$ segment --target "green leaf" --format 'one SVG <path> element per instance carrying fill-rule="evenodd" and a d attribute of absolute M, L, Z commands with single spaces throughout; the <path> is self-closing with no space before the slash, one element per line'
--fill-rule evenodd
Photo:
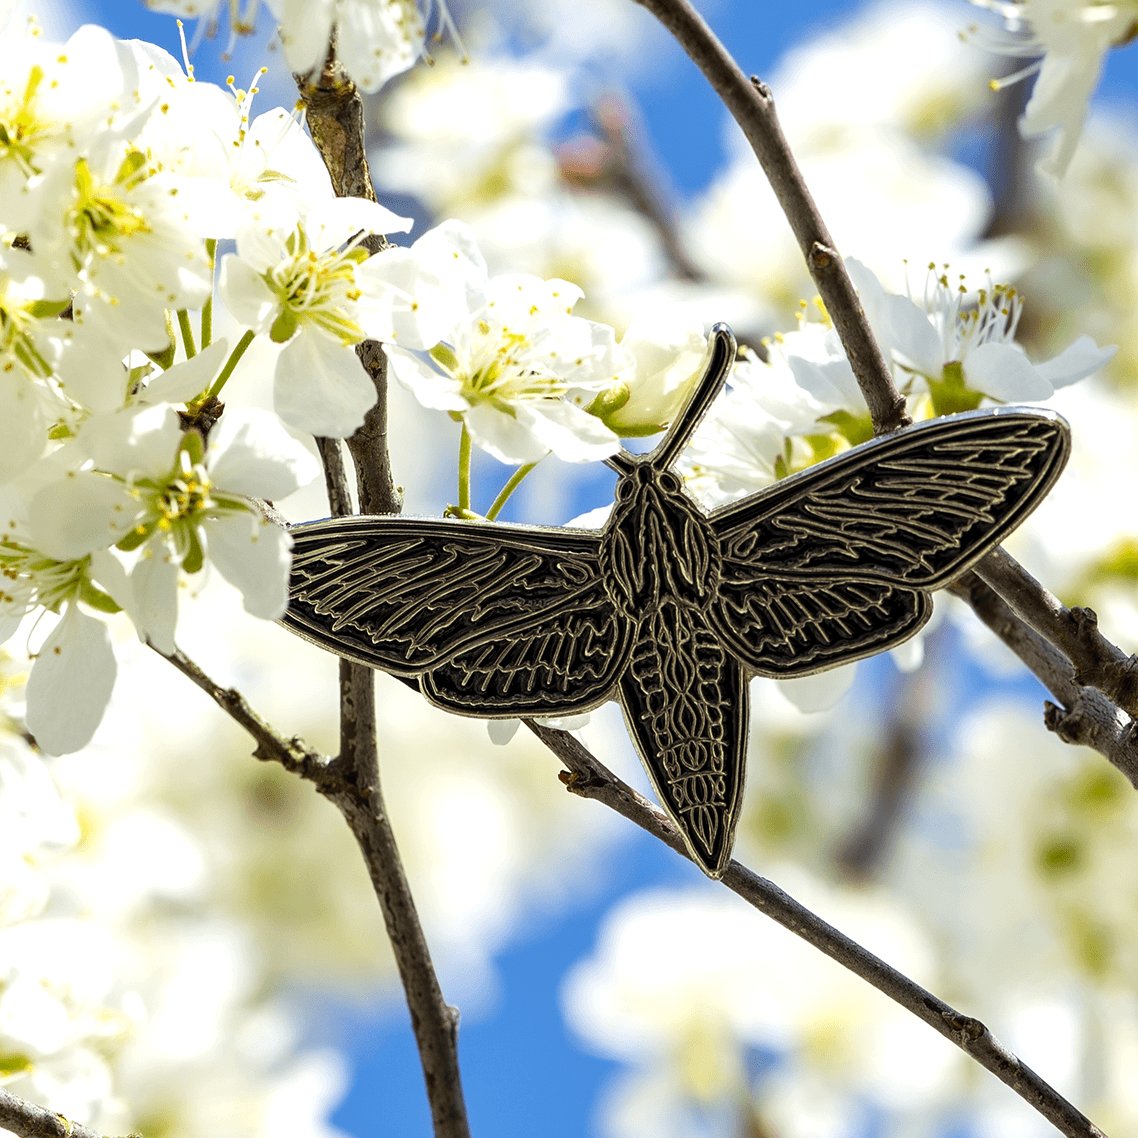
<path fill-rule="evenodd" d="M 823 417 L 818 421 L 832 424 L 851 446 L 855 446 L 870 440 L 873 436 L 872 421 L 868 413 L 856 416 L 846 410 L 839 410 Z"/>
<path fill-rule="evenodd" d="M 453 350 L 445 344 L 439 343 L 429 350 L 429 355 L 445 370 L 453 374 L 459 369 L 459 361 Z"/>
<path fill-rule="evenodd" d="M 56 317 L 66 310 L 72 302 L 68 297 L 62 300 L 35 300 L 25 306 L 25 310 L 32 316 L 38 319 Z"/>

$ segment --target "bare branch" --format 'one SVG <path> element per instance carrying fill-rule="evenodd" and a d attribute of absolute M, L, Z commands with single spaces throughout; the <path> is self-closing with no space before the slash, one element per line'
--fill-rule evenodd
<path fill-rule="evenodd" d="M 470 1138 L 457 1055 L 458 1010 L 445 1003 L 389 820 L 379 780 L 373 670 L 341 660 L 341 764 L 350 777 L 337 789 L 328 788 L 324 793 L 341 810 L 360 847 L 380 905 L 406 997 L 426 1083 L 436 1138 Z"/>
<path fill-rule="evenodd" d="M 330 512 L 333 516 L 346 516 L 353 512 L 352 504 L 340 446 L 341 440 L 332 438 L 316 437 L 315 442 L 320 455 L 325 475 L 325 480 Z"/>
<path fill-rule="evenodd" d="M 1018 617 L 1062 651 L 1074 666 L 1074 681 L 1077 685 L 1094 687 L 1133 718 L 1138 718 L 1138 656 L 1128 656 L 1099 632 L 1097 617 L 1093 610 L 1086 608 L 1069 609 L 1046 589 L 1003 549 L 997 548 L 974 568 L 974 572 L 1003 597 Z"/>
<path fill-rule="evenodd" d="M 294 78 L 306 108 L 306 121 L 312 137 L 328 169 L 335 193 L 340 197 L 356 197 L 377 201 L 366 155 L 363 107 L 356 86 L 336 57 L 337 33 L 335 29 L 323 67 L 306 75 L 296 74 Z M 381 236 L 379 248 L 386 244 Z"/>
<path fill-rule="evenodd" d="M 874 338 L 837 247 L 817 209 L 779 126 L 770 89 L 756 78 L 748 79 L 688 0 L 636 0 L 664 24 L 704 74 L 746 136 L 759 161 L 792 228 L 815 283 L 842 342 L 869 409 L 876 434 L 887 433 L 909 423 L 904 398 L 896 388 L 887 363 Z"/>
<path fill-rule="evenodd" d="M 925 1022 L 994 1074 L 1064 1134 L 1074 1138 L 1105 1138 L 1104 1133 L 1046 1082 L 997 1041 L 982 1022 L 956 1010 L 821 919 L 770 882 L 732 860 L 721 882 L 744 900 L 839 963 Z M 604 803 L 682 855 L 689 857 L 682 836 L 664 813 L 607 770 L 574 736 L 527 721 L 527 726 L 568 768 L 560 775 L 570 792 Z"/>
<path fill-rule="evenodd" d="M 1065 741 L 1089 746 L 1103 755 L 1138 788 L 1138 743 L 1134 738 L 1133 725 L 1127 722 L 1125 715 L 1097 690 L 1079 685 L 1073 666 L 1051 643 L 1018 617 L 997 592 L 973 571 L 950 586 L 949 591 L 969 604 L 980 620 L 1014 652 L 1049 690 L 1062 706 L 1045 703 L 1045 725 Z"/>
<path fill-rule="evenodd" d="M 22 1138 L 104 1138 L 100 1133 L 88 1127 L 71 1121 L 64 1116 L 22 1099 L 0 1087 L 0 1128 Z M 136 1134 L 130 1138 L 139 1138 Z"/>
<path fill-rule="evenodd" d="M 338 761 L 346 776 L 335 788 L 327 787 L 326 796 L 340 808 L 360 847 L 380 905 L 407 1001 L 428 1091 L 436 1138 L 467 1138 L 469 1133 L 457 1055 L 458 1010 L 445 1003 L 387 813 L 379 776 L 373 670 L 340 659 L 340 755 Z M 378 446 L 366 423 L 347 444 L 355 464 L 362 512 L 383 512 L 385 486 L 378 457 L 386 454 L 386 446 Z M 352 512 L 340 450 L 332 440 L 321 440 L 331 509 L 338 516 Z"/>
<path fill-rule="evenodd" d="M 335 780 L 338 775 L 336 764 L 326 756 L 312 749 L 299 737 L 285 738 L 250 708 L 246 700 L 236 689 L 226 688 L 212 680 L 198 665 L 179 650 L 168 655 L 153 648 L 205 692 L 233 719 L 251 735 L 257 744 L 253 754 L 260 760 L 277 762 L 286 769 L 322 787 Z"/>
<path fill-rule="evenodd" d="M 387 357 L 380 343 L 369 340 L 356 345 L 357 354 L 376 387 L 377 400 L 365 417 L 364 423 L 347 442 L 355 467 L 360 498 L 360 512 L 366 514 L 399 514 L 402 508 L 402 497 L 393 481 L 388 448 L 388 411 L 386 398 L 388 371 Z"/>
<path fill-rule="evenodd" d="M 669 198 L 665 173 L 652 160 L 638 122 L 628 101 L 616 92 L 610 92 L 598 98 L 592 106 L 590 115 L 599 135 L 580 136 L 558 147 L 556 153 L 562 178 L 571 186 L 586 190 L 607 192 L 622 198 L 652 226 L 660 240 L 663 251 L 676 275 L 682 280 L 701 281 L 706 276 L 686 252 Z"/>

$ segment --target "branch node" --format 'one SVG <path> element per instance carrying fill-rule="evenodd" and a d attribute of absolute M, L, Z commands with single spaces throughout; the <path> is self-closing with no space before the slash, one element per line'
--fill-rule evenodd
<path fill-rule="evenodd" d="M 977 1042 L 987 1033 L 987 1029 L 983 1022 L 973 1017 L 953 1011 L 942 1012 L 943 1017 L 950 1027 L 960 1038 L 962 1046 L 966 1047 Z"/>
<path fill-rule="evenodd" d="M 1055 734 L 1065 743 L 1078 745 L 1086 742 L 1088 726 L 1078 702 L 1068 710 L 1050 701 L 1044 701 L 1044 723 L 1047 729 Z"/>
<path fill-rule="evenodd" d="M 838 255 L 836 251 L 820 242 L 815 241 L 811 248 L 809 256 L 810 266 L 814 271 L 819 272 L 827 270 L 839 263 Z"/>
<path fill-rule="evenodd" d="M 753 75 L 750 78 L 750 82 L 759 98 L 768 103 L 772 101 L 773 97 L 770 87 L 757 76 Z"/>
<path fill-rule="evenodd" d="M 605 785 L 604 780 L 596 777 L 590 773 L 581 771 L 562 770 L 558 772 L 558 777 L 569 792 L 584 797 L 589 797 L 588 791 L 597 787 Z"/>

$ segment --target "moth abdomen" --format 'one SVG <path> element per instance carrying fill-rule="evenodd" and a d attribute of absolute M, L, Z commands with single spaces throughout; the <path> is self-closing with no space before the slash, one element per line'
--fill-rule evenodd
<path fill-rule="evenodd" d="M 727 864 L 743 783 L 743 741 L 746 729 L 738 714 L 744 703 L 745 681 L 738 663 L 727 653 L 699 607 L 672 598 L 663 600 L 655 612 L 641 623 L 620 689 L 629 728 L 636 740 L 657 793 L 677 822 L 695 859 L 710 875 L 719 876 Z"/>

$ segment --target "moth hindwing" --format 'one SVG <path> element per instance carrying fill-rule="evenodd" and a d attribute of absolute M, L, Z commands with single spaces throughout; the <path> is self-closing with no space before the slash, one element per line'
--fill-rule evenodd
<path fill-rule="evenodd" d="M 672 465 L 731 370 L 735 342 L 725 325 L 715 325 L 705 372 L 688 404 L 656 449 L 646 456 L 621 453 L 608 463 L 619 472 L 612 515 L 600 531 L 397 517 L 344 517 L 295 526 L 290 606 L 281 623 L 332 653 L 417 681 L 431 703 L 460 714 L 485 717 L 570 715 L 616 699 L 660 800 L 680 830 L 696 863 L 711 877 L 721 876 L 729 862 L 744 782 L 749 676 L 791 677 L 817 672 L 894 647 L 913 635 L 932 614 L 930 593 L 961 574 L 1012 531 L 1049 491 L 1069 456 L 1066 422 L 1051 411 L 1009 407 L 936 419 L 868 442 L 709 514 L 690 499 Z"/>

